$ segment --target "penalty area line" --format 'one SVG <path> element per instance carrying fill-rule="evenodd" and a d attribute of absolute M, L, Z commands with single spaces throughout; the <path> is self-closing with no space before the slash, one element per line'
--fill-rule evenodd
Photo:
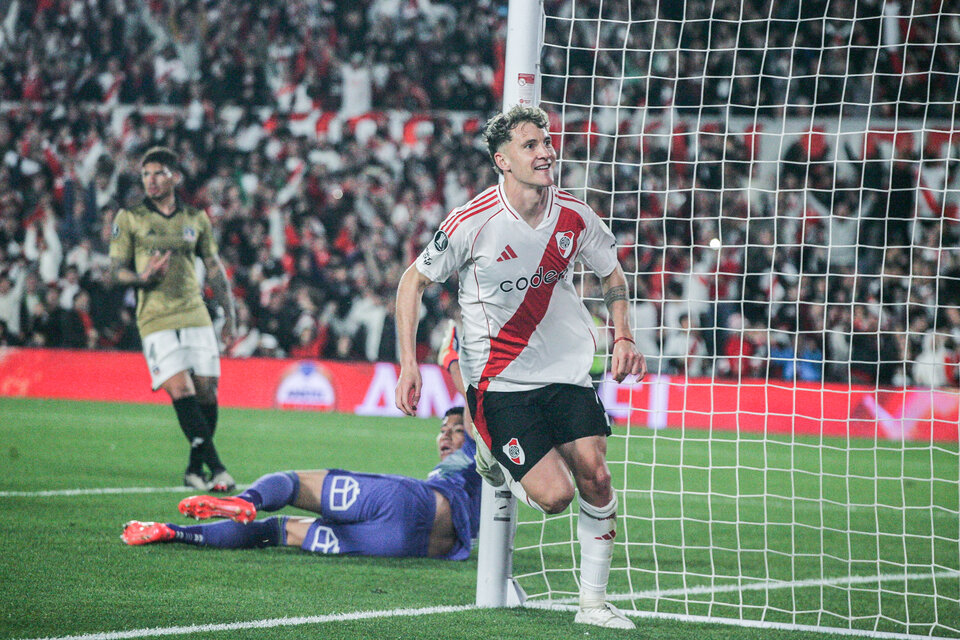
<path fill-rule="evenodd" d="M 149 628 L 53 637 L 35 638 L 29 640 L 117 640 L 203 633 L 311 625 L 333 622 L 344 622 L 380 618 L 405 617 L 414 617 L 459 612 L 477 609 L 477 605 L 455 605 L 410 609 L 398 609 L 312 616 L 279 618 L 242 622 Z"/>

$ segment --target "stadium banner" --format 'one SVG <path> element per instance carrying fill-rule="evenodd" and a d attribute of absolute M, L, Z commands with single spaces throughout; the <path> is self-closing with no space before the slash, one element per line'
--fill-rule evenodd
<path fill-rule="evenodd" d="M 219 396 L 220 406 L 240 408 L 275 408 L 301 410 L 332 411 L 377 416 L 402 416 L 395 404 L 395 388 L 400 368 L 392 363 L 366 363 L 259 358 L 239 359 L 222 358 Z M 0 397 L 21 397 L 149 403 L 168 403 L 169 399 L 164 391 L 153 392 L 144 356 L 137 352 L 79 351 L 52 349 L 0 348 Z M 420 365 L 424 385 L 417 413 L 422 417 L 441 416 L 451 406 L 464 404 L 463 400 L 439 365 Z"/>
<path fill-rule="evenodd" d="M 893 440 L 957 441 L 960 418 L 960 395 L 955 390 L 907 389 L 876 389 L 867 386 L 754 380 L 717 380 L 652 374 L 640 384 L 618 384 L 608 378 L 602 381 L 597 392 L 614 421 L 653 428 L 677 427 L 758 433 L 863 437 Z M 232 359 L 221 359 L 220 404 L 226 407 L 332 411 L 384 417 L 401 416 L 393 402 L 399 368 L 393 363 L 367 363 L 254 358 Z M 0 348 L 0 396 L 151 403 L 168 403 L 165 392 L 151 392 L 147 367 L 140 353 L 17 348 Z M 424 417 L 441 416 L 450 407 L 464 402 L 440 367 L 426 363 L 420 367 L 424 385 L 417 415 Z"/>
<path fill-rule="evenodd" d="M 869 386 L 754 379 L 731 380 L 662 375 L 650 375 L 639 385 L 619 385 L 608 377 L 600 383 L 598 393 L 615 422 L 642 425 L 652 428 L 679 427 L 755 433 L 877 438 L 881 440 L 957 441 L 960 416 L 960 394 L 955 390 L 937 390 L 918 388 L 875 388 Z"/>

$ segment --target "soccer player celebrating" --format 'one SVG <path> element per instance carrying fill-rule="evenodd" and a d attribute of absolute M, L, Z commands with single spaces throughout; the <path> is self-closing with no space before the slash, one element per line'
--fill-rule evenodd
<path fill-rule="evenodd" d="M 296 546 L 315 553 L 393 557 L 427 557 L 452 560 L 468 559 L 473 538 L 478 534 L 481 479 L 474 469 L 476 446 L 463 419 L 463 407 L 454 407 L 446 412 L 436 441 L 440 462 L 424 480 L 394 475 L 365 474 L 334 469 L 266 474 L 236 497 L 193 496 L 180 502 L 179 512 L 195 518 L 223 517 L 229 520 L 212 524 L 189 526 L 133 521 L 126 524 L 121 538 L 129 545 L 139 545 L 158 542 L 173 542 L 222 548 L 255 548 L 271 546 Z M 274 511 L 290 505 L 316 513 L 320 518 L 284 516 L 255 520 L 258 511 Z"/>
<path fill-rule="evenodd" d="M 625 276 L 617 260 L 614 236 L 589 206 L 555 187 L 553 174 L 556 156 L 547 127 L 547 116 L 541 109 L 518 106 L 488 121 L 484 135 L 494 165 L 504 178 L 502 184 L 489 188 L 445 218 L 432 240 L 403 275 L 397 293 L 397 318 L 401 371 L 396 391 L 396 406 L 409 415 L 415 414 L 422 384 L 415 355 L 415 338 L 423 289 L 458 272 L 463 334 L 460 346 L 460 365 L 467 384 L 467 400 L 477 433 L 478 460 L 491 454 L 509 476 L 510 488 L 524 502 L 549 514 L 564 511 L 579 490 L 578 536 L 581 550 L 580 606 L 575 621 L 610 628 L 634 628 L 634 624 L 605 600 L 615 533 L 617 503 L 605 458 L 609 421 L 589 377 L 596 341 L 594 325 L 573 284 L 574 263 L 580 261 L 600 277 L 614 332 L 611 374 L 619 382 L 632 373 L 642 379 L 646 372 L 645 358 L 636 351 L 628 323 Z"/>
<path fill-rule="evenodd" d="M 213 442 L 218 417 L 217 384 L 220 373 L 219 350 L 211 319 L 203 300 L 195 262 L 196 255 L 203 259 L 208 283 L 225 315 L 222 337 L 228 344 L 235 333 L 235 310 L 227 275 L 218 254 L 210 222 L 203 211 L 187 206 L 176 197 L 175 188 L 180 178 L 177 156 L 168 148 L 156 147 L 147 151 L 141 162 L 141 177 L 146 196 L 142 203 L 128 210 L 120 210 L 114 219 L 110 249 L 113 280 L 118 286 L 134 286 L 137 290 L 137 323 L 154 391 L 162 387 L 171 398 L 179 423 L 190 445 L 189 462 L 184 475 L 184 485 L 202 490 L 228 491 L 234 488 L 235 482 L 221 461 Z M 210 472 L 205 476 L 204 464 Z"/>

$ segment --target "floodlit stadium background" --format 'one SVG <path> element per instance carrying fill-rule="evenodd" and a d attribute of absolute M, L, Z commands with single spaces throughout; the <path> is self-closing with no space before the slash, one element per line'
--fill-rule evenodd
<path fill-rule="evenodd" d="M 610 456 L 626 503 L 616 587 L 630 597 L 624 606 L 679 615 L 953 636 L 958 630 L 957 392 L 960 345 L 960 229 L 956 170 L 960 17 L 948 2 L 713 2 L 701 10 L 689 4 L 545 1 L 541 105 L 549 112 L 562 159 L 559 181 L 608 220 L 620 244 L 635 303 L 632 323 L 655 378 L 636 390 L 600 385 L 602 395 L 621 425 Z M 105 282 L 110 221 L 118 208 L 138 200 L 137 155 L 157 142 L 177 148 L 185 162 L 182 196 L 208 211 L 235 286 L 243 337 L 227 355 L 240 359 L 285 357 L 254 406 L 284 405 L 273 388 L 307 359 L 338 362 L 316 372 L 394 361 L 392 295 L 403 271 L 450 207 L 457 206 L 496 179 L 476 134 L 483 121 L 500 107 L 505 68 L 506 3 L 0 2 L 0 394 L 122 399 L 81 375 L 57 391 L 57 371 L 138 352 L 131 295 Z M 165 485 L 163 469 L 52 474 L 57 460 L 44 458 L 54 429 L 67 444 L 97 424 L 69 417 L 102 405 L 68 405 L 54 424 L 34 416 L 49 407 L 0 400 L 10 469 L 3 488 L 12 491 Z M 13 637 L 132 627 L 98 624 L 119 605 L 108 589 L 89 610 L 76 596 L 93 576 L 65 560 L 92 547 L 112 558 L 116 550 L 102 546 L 114 521 L 143 516 L 139 499 L 118 502 L 80 526 L 92 498 L 80 498 L 72 524 L 84 530 L 54 552 L 60 560 L 34 552 L 39 566 L 70 575 L 73 590 L 13 580 L 3 603 L 21 603 L 37 587 L 71 614 L 35 612 L 10 628 Z M 548 601 L 574 592 L 569 517 L 520 525 L 517 568 Z M 455 282 L 428 290 L 417 352 L 430 362 L 444 319 L 455 315 Z M 15 501 L 4 526 L 7 532 L 30 510 L 48 532 L 64 514 L 63 498 L 3 496 Z M 318 443 L 304 466 L 348 465 L 343 446 Z M 257 476 L 259 449 L 235 439 L 234 455 L 250 461 L 244 482 Z M 293 414 L 264 414 L 256 429 L 283 429 Z M 319 397 L 314 407 L 354 412 L 362 402 L 341 406 Z M 457 577 L 459 605 L 470 601 L 469 581 Z M 452 398 L 439 380 L 433 414 Z M 3 573 L 30 575 L 4 554 Z M 219 581 L 212 553 L 203 582 Z M 294 555 L 271 561 L 278 572 L 296 559 Z M 430 459 L 397 470 L 417 475 Z M 585 298 L 596 298 L 596 282 L 584 281 Z M 363 563 L 370 575 L 397 568 Z M 283 451 L 263 457 L 286 468 Z M 106 456 L 112 466 L 138 452 Z M 145 505 L 160 517 L 162 499 Z M 601 327 L 603 306 L 590 303 Z M 769 591 L 763 580 L 791 585 Z M 173 419 L 156 413 L 156 429 Z"/>

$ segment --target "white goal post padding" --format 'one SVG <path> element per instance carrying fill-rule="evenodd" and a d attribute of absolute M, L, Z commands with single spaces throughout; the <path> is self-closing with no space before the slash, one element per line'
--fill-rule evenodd
<path fill-rule="evenodd" d="M 651 2 L 544 0 L 537 86 L 559 154 L 559 185 L 592 205 L 613 229 L 632 293 L 632 328 L 651 369 L 646 382 L 618 387 L 603 376 L 603 339 L 597 361 L 597 384 L 608 410 L 617 421 L 608 459 L 622 507 L 609 594 L 628 613 L 795 628 L 823 628 L 876 637 L 960 637 L 960 460 L 957 447 L 957 357 L 960 352 L 960 111 L 957 107 L 960 66 L 960 6 L 934 0 L 896 3 L 877 0 Z M 521 505 L 513 561 L 514 575 L 534 605 L 563 606 L 576 602 L 576 513 L 545 518 Z M 582 292 L 603 336 L 609 337 L 597 279 L 585 273 Z M 507 64 L 506 87 L 519 79 Z"/>

